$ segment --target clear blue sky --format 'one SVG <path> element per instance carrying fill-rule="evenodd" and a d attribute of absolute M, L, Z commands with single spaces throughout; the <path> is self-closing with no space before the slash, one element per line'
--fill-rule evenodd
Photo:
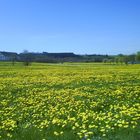
<path fill-rule="evenodd" d="M 73 52 L 77 54 L 117 54 L 119 53 L 130 54 L 140 50 L 140 0 L 0 0 L 0 51 L 6 51 L 21 52 L 26 49 L 29 51 L 40 52 L 44 51 L 49 52 Z"/>

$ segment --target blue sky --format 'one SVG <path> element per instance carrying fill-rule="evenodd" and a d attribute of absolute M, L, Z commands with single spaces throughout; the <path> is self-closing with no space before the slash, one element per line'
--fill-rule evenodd
<path fill-rule="evenodd" d="M 73 52 L 77 54 L 116 54 L 120 53 L 129 54 L 134 53 L 140 50 L 140 0 L 0 0 L 0 51 L 6 51 L 21 52 L 25 49 L 29 51 L 40 52 L 44 51 L 49 52 Z"/>

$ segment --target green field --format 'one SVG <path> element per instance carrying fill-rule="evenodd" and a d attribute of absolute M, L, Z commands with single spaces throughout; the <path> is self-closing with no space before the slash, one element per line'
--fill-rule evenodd
<path fill-rule="evenodd" d="M 0 139 L 5 140 L 140 140 L 140 65 L 118 65 L 87 63 L 75 63 L 53 64 L 40 64 L 34 63 L 29 67 L 24 66 L 20 63 L 16 63 L 13 67 L 10 62 L 1 62 L 0 65 Z"/>

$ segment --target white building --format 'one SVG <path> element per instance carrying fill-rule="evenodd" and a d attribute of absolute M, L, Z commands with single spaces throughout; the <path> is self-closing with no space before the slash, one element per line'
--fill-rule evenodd
<path fill-rule="evenodd" d="M 4 61 L 9 60 L 9 58 L 0 52 L 0 61 Z"/>

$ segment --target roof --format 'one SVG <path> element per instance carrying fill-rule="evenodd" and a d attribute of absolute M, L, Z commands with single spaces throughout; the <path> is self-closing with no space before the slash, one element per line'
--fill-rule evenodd
<path fill-rule="evenodd" d="M 5 56 L 10 57 L 17 56 L 19 54 L 12 52 L 4 52 L 0 51 L 0 53 L 4 55 Z"/>

